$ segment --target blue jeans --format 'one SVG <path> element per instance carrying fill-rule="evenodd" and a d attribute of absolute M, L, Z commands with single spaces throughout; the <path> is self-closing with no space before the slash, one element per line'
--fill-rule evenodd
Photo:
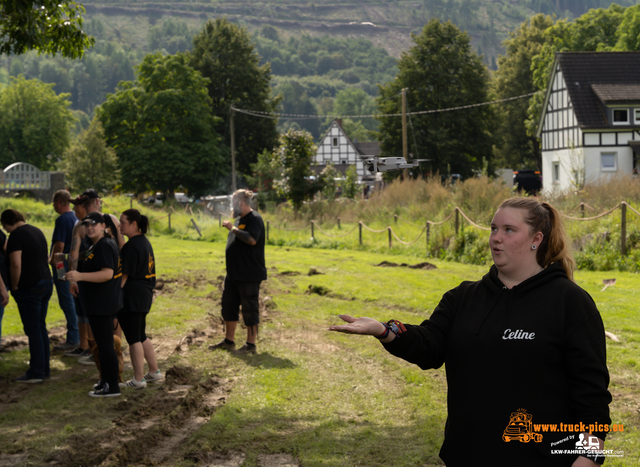
<path fill-rule="evenodd" d="M 4 313 L 4 306 L 0 305 L 0 340 L 1 342 L 2 334 L 2 321 Z"/>
<path fill-rule="evenodd" d="M 55 269 L 53 269 L 53 280 L 57 292 L 59 304 L 65 316 L 67 324 L 67 330 L 66 343 L 74 345 L 78 345 L 80 340 L 76 310 L 74 299 L 70 292 L 70 283 L 67 281 L 62 281 L 57 279 L 57 274 Z M 68 270 L 67 262 L 65 262 L 65 270 Z"/>
<path fill-rule="evenodd" d="M 46 328 L 46 318 L 48 307 L 48 303 L 52 295 L 53 285 L 51 280 L 40 280 L 34 287 L 29 289 L 12 291 L 12 294 L 16 302 L 23 325 L 24 331 L 28 338 L 30 354 L 30 366 L 26 373 L 28 378 L 44 378 L 50 376 L 50 368 L 49 363 L 50 357 L 50 353 L 48 332 Z"/>

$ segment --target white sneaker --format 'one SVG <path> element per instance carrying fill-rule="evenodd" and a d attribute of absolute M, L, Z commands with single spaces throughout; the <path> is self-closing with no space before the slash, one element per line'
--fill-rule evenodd
<path fill-rule="evenodd" d="M 119 387 L 124 388 L 130 387 L 131 388 L 141 389 L 146 387 L 147 386 L 147 382 L 143 380 L 139 382 L 134 379 L 136 378 L 132 378 L 132 379 L 128 381 L 123 383 L 119 383 Z"/>
<path fill-rule="evenodd" d="M 160 381 L 164 379 L 164 376 L 159 369 L 154 373 L 148 372 L 148 373 L 144 375 L 144 381 L 149 382 L 155 382 Z"/>

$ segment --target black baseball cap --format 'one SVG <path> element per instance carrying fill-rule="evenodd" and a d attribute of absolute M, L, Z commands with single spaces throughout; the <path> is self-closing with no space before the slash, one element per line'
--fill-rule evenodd
<path fill-rule="evenodd" d="M 93 213 L 89 213 L 81 222 L 84 226 L 84 224 L 89 224 L 94 225 L 98 223 L 105 223 L 105 219 L 104 219 L 103 215 L 97 212 L 91 212 Z"/>
<path fill-rule="evenodd" d="M 79 196 L 84 200 L 90 199 L 101 198 L 95 189 L 87 189 Z"/>

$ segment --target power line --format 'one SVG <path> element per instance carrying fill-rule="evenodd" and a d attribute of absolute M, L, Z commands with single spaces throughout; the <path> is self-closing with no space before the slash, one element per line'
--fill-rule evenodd
<path fill-rule="evenodd" d="M 261 118 L 292 120 L 314 119 L 333 118 L 331 119 L 342 118 L 370 118 L 393 117 L 397 117 L 402 115 L 402 113 L 390 114 L 353 115 L 347 115 L 343 116 L 337 115 L 307 115 L 291 114 L 268 112 L 251 110 L 239 109 L 231 105 L 233 111 L 244 114 Z M 407 113 L 408 116 L 429 114 L 446 112 L 466 109 L 496 104 L 516 100 L 533 96 L 537 92 L 530 93 L 504 99 L 481 103 L 442 109 L 419 111 Z"/>

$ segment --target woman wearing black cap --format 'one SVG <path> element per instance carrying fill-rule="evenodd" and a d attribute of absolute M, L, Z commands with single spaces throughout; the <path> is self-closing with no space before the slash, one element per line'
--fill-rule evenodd
<path fill-rule="evenodd" d="M 89 321 L 93 335 L 99 350 L 102 376 L 100 381 L 89 394 L 92 397 L 111 397 L 120 395 L 120 390 L 118 384 L 118 360 L 114 349 L 113 332 L 113 320 L 118 310 L 122 308 L 122 295 L 120 291 L 120 279 L 121 275 L 118 245 L 105 230 L 105 223 L 104 218 L 100 213 L 92 212 L 81 222 L 85 227 L 87 235 L 92 242 L 92 246 L 87 252 L 79 271 L 69 271 L 66 275 L 67 280 L 74 282 L 84 282 L 80 292 L 80 300 L 89 317 Z"/>

